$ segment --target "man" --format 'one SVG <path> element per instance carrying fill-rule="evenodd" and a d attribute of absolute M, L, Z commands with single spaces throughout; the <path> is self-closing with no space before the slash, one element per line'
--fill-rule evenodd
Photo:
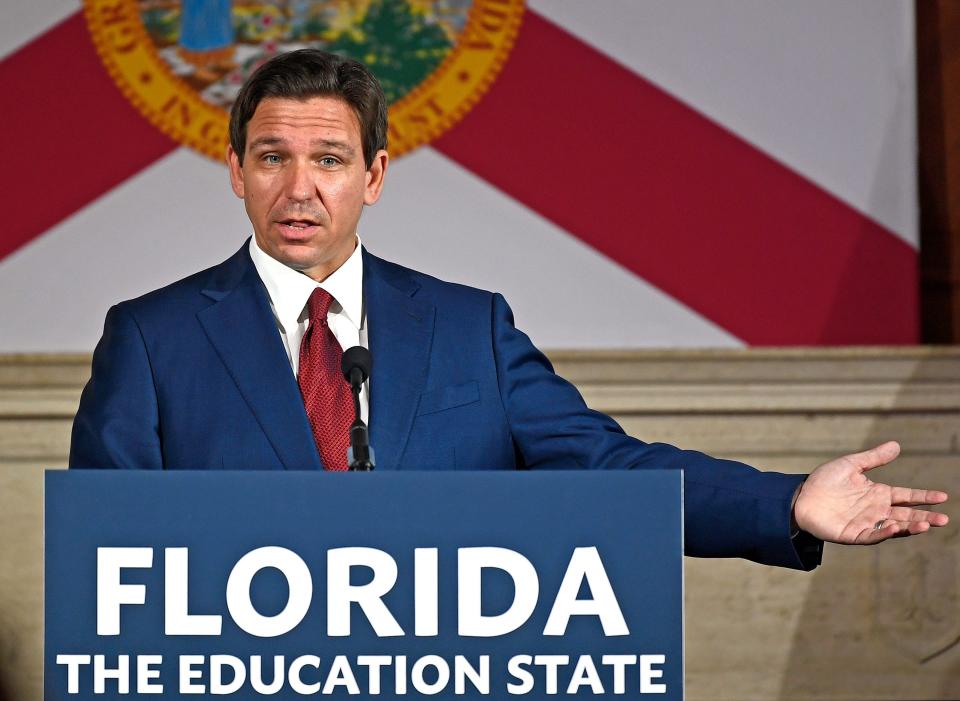
<path fill-rule="evenodd" d="M 588 409 L 574 388 L 554 374 L 547 360 L 513 324 L 511 311 L 500 295 L 451 284 L 379 259 L 363 250 L 356 235 L 361 210 L 379 199 L 389 161 L 386 146 L 386 104 L 378 82 L 361 64 L 315 50 L 302 50 L 274 58 L 248 79 L 232 109 L 227 157 L 234 194 L 243 199 L 255 236 L 225 263 L 110 310 L 74 426 L 70 466 L 83 468 L 254 469 L 343 469 L 352 402 L 338 370 L 341 348 L 368 343 L 375 361 L 368 392 L 361 397 L 380 469 L 647 468 L 680 467 L 685 470 L 685 550 L 690 555 L 737 556 L 771 564 L 810 569 L 819 562 L 822 539 L 843 543 L 873 543 L 947 524 L 947 516 L 914 508 L 946 501 L 946 493 L 875 485 L 864 472 L 893 460 L 900 449 L 894 442 L 822 465 L 808 477 L 759 472 L 745 465 L 627 437 L 612 419 Z"/>

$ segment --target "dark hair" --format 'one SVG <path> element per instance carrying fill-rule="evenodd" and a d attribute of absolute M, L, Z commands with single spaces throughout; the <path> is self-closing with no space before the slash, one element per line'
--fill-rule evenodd
<path fill-rule="evenodd" d="M 316 49 L 307 48 L 281 54 L 272 58 L 257 69 L 247 80 L 239 92 L 230 112 L 229 132 L 231 145 L 242 165 L 246 143 L 247 124 L 253 116 L 259 103 L 266 98 L 281 98 L 303 100 L 319 96 L 330 96 L 342 98 L 353 110 L 359 120 L 365 164 L 369 168 L 377 151 L 387 147 L 387 107 L 381 84 L 364 65 L 354 60 Z"/>

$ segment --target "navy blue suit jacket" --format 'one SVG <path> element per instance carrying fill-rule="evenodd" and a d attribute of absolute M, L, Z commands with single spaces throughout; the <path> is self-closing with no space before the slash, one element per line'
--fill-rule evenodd
<path fill-rule="evenodd" d="M 374 364 L 370 384 L 370 433 L 379 469 L 650 469 L 674 467 L 685 469 L 685 535 L 687 555 L 734 556 L 771 564 L 810 569 L 820 561 L 819 543 L 803 536 L 790 539 L 790 503 L 802 476 L 760 472 L 745 465 L 662 444 L 647 444 L 625 435 L 613 419 L 588 408 L 574 387 L 556 375 L 546 359 L 514 325 L 511 311 L 501 295 L 445 282 L 377 258 L 364 250 L 364 295 Z M 265 289 L 244 246 L 224 263 L 110 310 L 74 424 L 70 456 L 71 468 L 222 469 L 322 469 L 296 382 L 277 331 Z M 638 513 L 637 527 L 647 527 Z"/>

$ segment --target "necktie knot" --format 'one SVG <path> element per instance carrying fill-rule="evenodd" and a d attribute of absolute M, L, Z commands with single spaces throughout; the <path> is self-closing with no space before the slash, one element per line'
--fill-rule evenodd
<path fill-rule="evenodd" d="M 327 291 L 320 287 L 316 287 L 313 291 L 308 299 L 307 305 L 308 309 L 308 314 L 311 325 L 315 324 L 319 324 L 323 326 L 327 325 L 327 316 L 334 299 Z"/>

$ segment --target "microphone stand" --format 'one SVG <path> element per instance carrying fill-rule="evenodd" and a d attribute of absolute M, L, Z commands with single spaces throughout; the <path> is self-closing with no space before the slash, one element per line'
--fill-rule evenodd
<path fill-rule="evenodd" d="M 371 471 L 375 466 L 374 452 L 369 443 L 369 435 L 368 428 L 361 418 L 360 393 L 363 381 L 363 373 L 358 367 L 350 370 L 350 381 L 354 404 L 355 414 L 355 419 L 349 430 L 350 444 L 347 455 L 348 467 L 350 471 Z"/>

